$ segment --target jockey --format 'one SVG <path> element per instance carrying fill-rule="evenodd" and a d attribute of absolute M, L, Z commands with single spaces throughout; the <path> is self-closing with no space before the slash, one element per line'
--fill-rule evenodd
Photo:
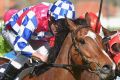
<path fill-rule="evenodd" d="M 47 3 L 40 3 L 36 5 L 24 8 L 25 9 L 19 10 L 8 10 L 4 16 L 5 28 L 2 32 L 3 37 L 5 38 L 17 54 L 16 58 L 11 61 L 10 62 L 6 70 L 5 70 L 1 80 L 13 80 L 20 72 L 20 70 L 29 59 L 29 58 L 34 57 L 42 61 L 47 62 L 47 59 L 49 54 L 48 50 L 52 47 L 54 46 L 54 36 L 52 33 L 52 32 L 54 33 L 54 30 L 51 31 L 52 27 L 50 30 L 49 26 L 52 26 L 49 24 L 50 20 L 50 14 L 57 22 L 57 20 L 65 18 L 65 16 L 70 19 L 74 19 L 75 18 L 75 14 L 74 5 L 68 0 L 58 0 L 51 5 Z M 51 42 L 52 39 L 52 44 L 48 42 Z"/>
<path fill-rule="evenodd" d="M 120 63 L 120 50 L 119 47 L 120 47 L 120 32 L 118 30 L 117 33 L 115 33 L 114 35 L 111 36 L 111 39 L 109 40 L 109 47 L 111 48 L 109 50 L 113 56 L 113 60 L 114 60 L 114 62 L 116 63 L 117 66 Z M 115 46 L 115 44 L 119 44 L 119 45 L 117 45 L 117 47 L 114 47 Z M 118 47 L 118 48 L 117 47 Z"/>
<path fill-rule="evenodd" d="M 118 31 L 116 31 L 118 32 L 113 35 L 109 37 L 112 39 L 110 39 L 108 43 L 109 43 L 109 50 L 112 55 L 112 57 L 114 61 L 117 66 L 117 72 L 116 70 L 117 76 L 120 76 L 120 32 Z"/>

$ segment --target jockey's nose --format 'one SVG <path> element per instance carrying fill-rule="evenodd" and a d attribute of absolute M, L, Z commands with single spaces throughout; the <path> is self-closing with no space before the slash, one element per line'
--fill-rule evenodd
<path fill-rule="evenodd" d="M 111 72 L 112 72 L 112 66 L 110 65 L 105 65 L 103 66 L 101 71 L 103 72 L 101 73 L 108 74 Z"/>

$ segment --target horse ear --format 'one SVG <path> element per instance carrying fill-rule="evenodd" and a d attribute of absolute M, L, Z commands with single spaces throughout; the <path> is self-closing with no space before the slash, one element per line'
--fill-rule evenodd
<path fill-rule="evenodd" d="M 88 26 L 90 26 L 90 23 L 91 21 L 87 11 L 85 14 L 85 19 L 87 23 Z"/>
<path fill-rule="evenodd" d="M 67 27 L 71 30 L 69 31 L 73 31 L 77 29 L 77 27 L 73 21 L 69 19 L 65 16 L 65 20 L 69 26 Z"/>
<path fill-rule="evenodd" d="M 102 26 L 102 31 L 103 29 L 104 36 L 110 36 L 118 32 L 116 31 L 112 31 L 108 30 Z"/>

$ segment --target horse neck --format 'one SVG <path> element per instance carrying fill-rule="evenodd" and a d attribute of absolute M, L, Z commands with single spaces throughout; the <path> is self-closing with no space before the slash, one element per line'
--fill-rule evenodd
<path fill-rule="evenodd" d="M 53 46 L 49 51 L 50 54 L 53 54 L 51 55 L 49 55 L 48 58 L 49 60 L 48 61 L 49 63 L 53 63 L 56 59 L 56 58 L 58 55 L 62 45 L 65 39 L 69 32 L 69 30 L 63 30 L 62 32 L 58 32 L 56 35 L 54 48 Z"/>
<path fill-rule="evenodd" d="M 69 33 L 65 39 L 60 50 L 59 55 L 58 55 L 56 60 L 55 63 L 64 64 L 68 64 L 68 58 L 69 50 L 72 44 L 71 33 Z"/>
<path fill-rule="evenodd" d="M 58 55 L 56 60 L 55 63 L 58 64 L 72 64 L 71 59 L 70 61 L 71 58 L 69 52 L 71 48 L 72 44 L 72 42 L 71 33 L 69 33 L 65 39 L 60 50 L 59 55 Z M 63 70 L 61 71 L 62 73 L 61 75 L 59 71 L 59 76 L 60 74 L 62 78 L 62 75 L 63 73 L 67 73 L 63 75 L 65 77 L 67 77 L 68 75 L 69 79 L 67 80 L 81 80 L 80 77 L 83 70 L 80 69 L 80 67 L 72 67 L 72 73 L 71 73 L 67 70 Z M 68 58 L 68 56 L 69 56 L 69 57 Z"/>

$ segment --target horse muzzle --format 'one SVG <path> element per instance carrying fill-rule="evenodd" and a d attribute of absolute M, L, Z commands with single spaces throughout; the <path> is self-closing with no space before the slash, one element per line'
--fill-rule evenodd
<path fill-rule="evenodd" d="M 100 76 L 101 80 L 113 80 L 113 79 L 115 76 L 115 71 L 111 69 L 113 68 L 109 65 L 105 65 L 101 68 L 103 69 L 98 70 L 101 72 L 98 74 Z"/>

